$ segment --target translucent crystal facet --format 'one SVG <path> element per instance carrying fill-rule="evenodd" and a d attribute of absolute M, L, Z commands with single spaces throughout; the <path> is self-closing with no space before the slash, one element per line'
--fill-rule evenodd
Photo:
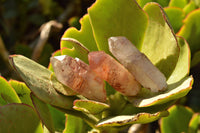
<path fill-rule="evenodd" d="M 91 70 L 87 64 L 77 58 L 75 58 L 75 59 L 69 56 L 65 55 L 64 56 L 60 56 L 54 57 L 51 58 L 51 62 L 56 76 L 57 78 L 60 82 L 74 90 L 76 92 L 84 96 L 89 99 L 97 101 L 104 102 L 106 101 L 106 93 L 104 87 L 105 85 L 103 80 L 99 77 L 98 77 L 96 73 Z"/>
<path fill-rule="evenodd" d="M 101 78 L 105 80 L 115 89 L 123 94 L 127 96 L 132 96 L 136 95 L 139 91 L 141 86 L 140 85 L 135 79 L 131 73 L 113 58 L 109 55 L 102 51 L 99 51 L 95 52 L 90 52 L 88 56 L 90 68 L 96 72 Z"/>
<path fill-rule="evenodd" d="M 123 37 L 110 37 L 108 41 L 109 41 L 109 49 L 110 51 L 113 55 L 115 57 L 133 74 L 136 79 L 143 87 L 151 89 L 151 91 L 156 92 L 164 90 L 167 87 L 166 80 L 165 76 L 159 71 L 159 69 L 154 66 L 149 59 L 134 46 L 127 38 Z"/>

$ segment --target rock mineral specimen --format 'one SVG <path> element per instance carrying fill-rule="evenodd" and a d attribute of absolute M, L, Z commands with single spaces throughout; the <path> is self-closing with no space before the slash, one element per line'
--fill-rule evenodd
<path fill-rule="evenodd" d="M 139 91 L 141 87 L 139 83 L 138 83 L 130 72 L 122 65 L 115 60 L 114 58 L 102 51 L 99 51 L 95 52 L 90 52 L 88 56 L 90 68 L 96 72 L 101 78 L 105 80 L 115 89 L 123 94 L 127 96 L 135 96 Z"/>
<path fill-rule="evenodd" d="M 104 102 L 106 101 L 106 92 L 104 88 L 105 85 L 103 80 L 99 77 L 98 77 L 96 73 L 91 70 L 87 64 L 77 58 L 75 58 L 75 59 L 69 56 L 65 55 L 64 56 L 60 56 L 54 57 L 51 58 L 51 62 L 56 76 L 59 81 L 65 85 L 69 87 L 76 92 L 84 96 L 89 99 L 97 101 Z"/>
<path fill-rule="evenodd" d="M 109 43 L 109 49 L 113 56 L 117 58 L 121 64 L 122 64 L 133 74 L 136 79 L 143 87 L 151 89 L 152 92 L 156 92 L 164 90 L 167 87 L 166 80 L 165 76 L 159 71 L 159 69 L 154 66 L 149 59 L 134 46 L 127 38 L 123 37 L 111 37 L 108 39 Z"/>

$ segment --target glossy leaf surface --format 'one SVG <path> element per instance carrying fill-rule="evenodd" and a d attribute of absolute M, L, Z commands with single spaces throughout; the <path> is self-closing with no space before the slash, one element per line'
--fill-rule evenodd
<path fill-rule="evenodd" d="M 88 100 L 76 100 L 75 99 L 73 108 L 80 111 L 92 114 L 98 114 L 105 110 L 109 108 L 109 105 L 107 104 L 102 103 L 94 101 Z"/>
<path fill-rule="evenodd" d="M 185 14 L 183 10 L 181 8 L 173 7 L 167 7 L 169 8 L 164 8 L 165 11 L 168 17 L 169 21 L 170 22 L 172 27 L 173 27 L 174 32 L 177 33 L 179 31 L 183 24 L 183 19 L 185 18 Z"/>
<path fill-rule="evenodd" d="M 128 1 L 122 0 L 97 0 L 96 3 L 91 6 L 88 10 L 89 15 L 94 35 L 97 45 L 99 49 L 105 51 L 106 53 L 110 53 L 108 49 L 108 38 L 112 36 L 125 36 L 139 48 L 142 43 L 147 24 L 147 16 L 143 10 L 139 7 L 135 1 L 129 0 Z M 135 27 L 137 27 L 137 30 L 135 30 Z"/>
<path fill-rule="evenodd" d="M 0 107 L 0 113 L 1 111 L 0 120 L 0 126 L 1 124 L 0 132 L 5 133 L 10 133 L 8 132 L 15 133 L 41 133 L 43 132 L 42 125 L 36 113 L 32 107 L 28 105 L 24 104 L 19 104 L 15 103 L 17 104 L 10 104 L 3 106 Z"/>
<path fill-rule="evenodd" d="M 48 107 L 47 104 L 46 104 L 40 100 L 35 96 L 32 94 L 31 93 L 31 98 L 33 102 L 35 108 L 38 114 L 38 115 L 40 118 L 42 122 L 47 128 L 50 132 L 55 132 L 54 126 L 53 125 L 53 121 Z"/>
<path fill-rule="evenodd" d="M 141 52 L 143 52 L 151 61 L 165 76 L 168 79 L 175 67 L 178 59 L 179 54 L 179 50 L 178 43 L 176 39 L 175 35 L 169 25 L 163 10 L 158 4 L 154 3 L 148 3 L 144 8 L 144 10 L 148 13 L 149 17 L 149 23 L 145 36 L 144 41 Z"/>
<path fill-rule="evenodd" d="M 187 132 L 188 130 L 189 122 L 192 117 L 193 113 L 193 111 L 189 108 L 181 106 L 173 105 L 175 106 L 173 106 L 168 110 L 170 114 L 168 117 L 164 118 L 161 119 L 161 131 L 162 133 L 179 132 Z"/>
<path fill-rule="evenodd" d="M 87 132 L 86 129 L 84 121 L 82 119 L 75 116 L 69 115 L 67 115 L 66 118 L 66 123 L 65 128 L 63 132 L 64 133 L 82 133 Z"/>
<path fill-rule="evenodd" d="M 30 89 L 25 85 L 25 83 L 14 80 L 9 80 L 10 85 L 13 87 L 16 92 L 22 103 L 29 104 L 27 105 L 33 106 L 32 101 L 30 97 L 30 93 L 31 93 Z"/>
<path fill-rule="evenodd" d="M 113 117 L 100 121 L 97 125 L 97 127 L 112 126 L 120 126 L 128 124 L 130 124 L 143 123 L 141 124 L 149 123 L 158 119 L 161 117 L 167 116 L 168 114 L 168 112 L 159 112 L 157 113 L 152 114 L 146 113 L 139 113 L 136 115 L 132 115 L 128 116 L 130 115 L 118 116 Z"/>
<path fill-rule="evenodd" d="M 27 58 L 23 56 L 19 55 L 13 55 L 15 56 L 10 56 L 10 61 L 12 66 L 14 67 L 17 72 L 25 82 L 27 85 L 36 96 L 41 100 L 47 103 L 63 108 L 68 109 L 72 108 L 74 97 L 67 97 L 60 94 L 56 92 L 56 91 L 52 85 L 51 80 L 50 82 L 50 77 L 52 73 L 51 71 L 46 68 Z"/>
<path fill-rule="evenodd" d="M 0 103 L 1 105 L 5 105 L 9 103 L 21 103 L 21 101 L 17 94 L 10 84 L 9 84 L 7 80 L 0 76 Z"/>
<path fill-rule="evenodd" d="M 198 26 L 200 22 L 200 9 L 196 9 L 198 10 L 195 10 L 188 14 L 186 18 L 185 18 L 183 22 L 184 24 L 180 31 L 177 34 L 185 38 L 188 42 L 190 46 L 191 52 L 193 54 L 200 49 L 200 44 L 199 46 L 200 42 L 199 40 L 200 32 L 200 27 Z"/>
<path fill-rule="evenodd" d="M 86 14 L 80 21 L 81 25 L 81 29 L 79 32 L 78 30 L 74 28 L 70 28 L 66 31 L 62 37 L 63 38 L 73 38 L 80 42 L 82 44 L 88 49 L 91 51 L 95 51 L 98 50 L 96 43 L 94 38 L 92 29 L 88 14 Z M 66 43 L 68 42 L 62 41 L 61 42 L 61 49 L 65 47 L 69 47 L 69 44 Z M 70 48 L 73 47 L 72 45 Z"/>

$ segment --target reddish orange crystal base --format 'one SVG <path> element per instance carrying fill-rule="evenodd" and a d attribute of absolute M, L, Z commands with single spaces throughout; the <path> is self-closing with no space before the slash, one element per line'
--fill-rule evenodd
<path fill-rule="evenodd" d="M 89 99 L 97 101 L 104 102 L 106 101 L 106 92 L 104 88 L 105 85 L 103 80 L 99 77 L 98 77 L 96 73 L 91 70 L 87 64 L 82 61 L 78 59 L 75 59 L 69 56 L 65 55 L 65 56 L 52 57 L 51 60 L 52 65 L 56 76 L 57 78 L 60 82 L 74 90 L 76 92 L 84 96 Z"/>
<path fill-rule="evenodd" d="M 135 79 L 130 72 L 119 63 L 113 58 L 109 55 L 102 51 L 98 51 L 94 52 L 90 52 L 88 56 L 89 61 L 89 65 L 91 69 L 95 71 L 101 78 L 105 80 L 115 89 L 123 94 L 127 96 L 135 96 L 139 91 L 141 87 L 140 85 Z"/>

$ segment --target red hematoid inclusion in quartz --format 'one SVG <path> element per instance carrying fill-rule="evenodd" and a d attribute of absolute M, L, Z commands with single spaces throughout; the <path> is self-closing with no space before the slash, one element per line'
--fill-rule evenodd
<path fill-rule="evenodd" d="M 139 83 L 137 82 L 133 76 L 124 66 L 119 63 L 113 58 L 109 55 L 102 51 L 98 51 L 94 52 L 90 52 L 88 56 L 90 68 L 98 74 L 98 76 L 99 76 L 106 81 L 115 89 L 123 94 L 127 96 L 135 96 L 139 91 L 141 87 Z"/>
<path fill-rule="evenodd" d="M 66 56 L 61 56 L 53 57 L 51 58 L 51 62 L 56 76 L 59 81 L 73 90 L 78 93 L 84 96 L 89 99 L 101 102 L 105 102 L 106 100 L 106 92 L 104 88 L 105 85 L 103 79 L 102 79 L 93 71 L 90 68 L 87 64 L 80 60 L 76 58 L 75 59 L 69 56 L 65 55 Z"/>

